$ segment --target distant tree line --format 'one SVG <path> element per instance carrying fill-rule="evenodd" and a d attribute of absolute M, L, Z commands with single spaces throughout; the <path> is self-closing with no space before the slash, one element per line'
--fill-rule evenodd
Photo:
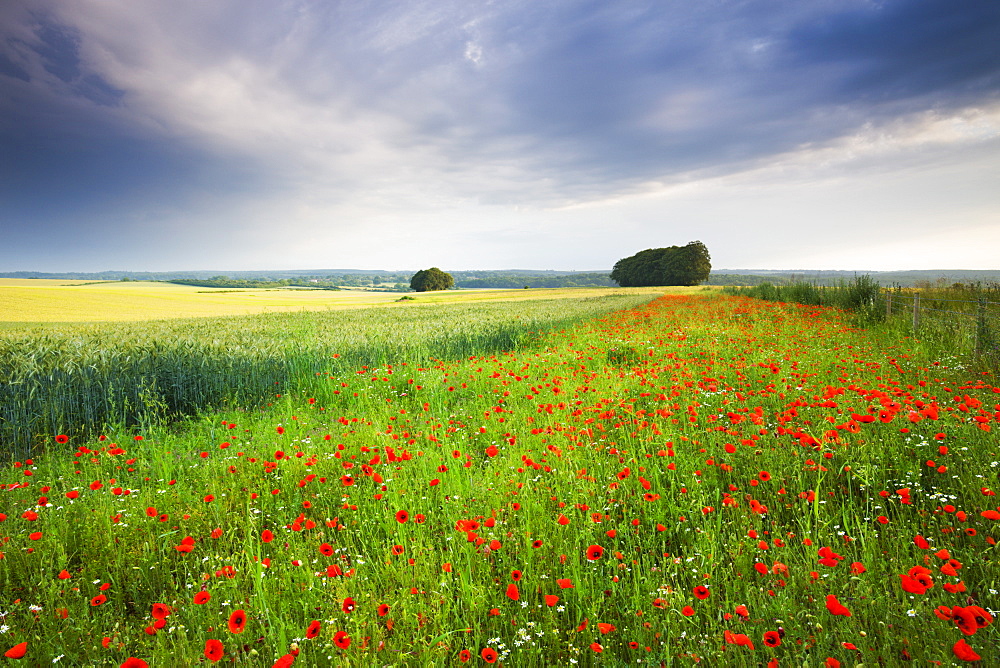
<path fill-rule="evenodd" d="M 623 287 L 660 286 L 694 286 L 706 280 L 711 272 L 710 256 L 707 248 L 701 241 L 693 241 L 684 246 L 674 246 L 644 250 L 632 256 L 619 260 L 615 265 L 610 277 Z"/>
<path fill-rule="evenodd" d="M 477 272 L 468 277 L 456 276 L 456 286 L 460 288 L 490 288 L 499 289 L 540 288 L 593 287 L 614 287 L 615 284 L 607 273 L 579 273 L 564 275 L 534 275 L 514 274 L 502 272 Z"/>
<path fill-rule="evenodd" d="M 303 287 L 315 289 L 340 290 L 340 288 L 334 283 L 320 279 L 315 280 L 301 279 L 291 279 L 287 278 L 274 280 L 258 279 L 246 279 L 230 278 L 223 275 L 208 279 L 176 279 L 167 282 L 191 286 L 217 288 L 239 288 L 250 289 L 296 287 Z M 128 280 L 126 277 L 120 280 Z"/>

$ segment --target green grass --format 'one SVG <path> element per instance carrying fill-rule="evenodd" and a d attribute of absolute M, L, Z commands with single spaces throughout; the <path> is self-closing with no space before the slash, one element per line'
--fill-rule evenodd
<path fill-rule="evenodd" d="M 0 331 L 0 438 L 10 452 L 26 457 L 32 447 L 60 432 L 83 437 L 119 425 L 144 426 L 225 405 L 254 406 L 267 396 L 314 383 L 317 374 L 399 361 L 462 357 L 472 353 L 515 348 L 540 332 L 618 308 L 624 308 L 649 300 L 649 292 L 623 291 L 617 294 L 527 300 L 510 303 L 492 301 L 428 305 L 418 302 L 385 308 L 262 314 L 246 316 L 96 324 L 85 326 Z"/>
<path fill-rule="evenodd" d="M 227 665 L 268 666 L 297 646 L 296 666 L 454 665 L 466 649 L 477 666 L 483 650 L 494 650 L 505 665 L 664 665 L 763 666 L 773 657 L 782 665 L 903 665 L 958 664 L 952 646 L 964 638 L 990 666 L 999 660 L 997 623 L 967 635 L 933 613 L 937 606 L 998 608 L 1000 522 L 982 514 L 996 505 L 1000 392 L 990 376 L 946 366 L 899 341 L 894 350 L 829 310 L 737 298 L 676 296 L 550 331 L 526 348 L 475 351 L 434 359 L 419 348 L 414 356 L 328 369 L 311 385 L 272 397 L 267 407 L 201 415 L 184 423 L 108 433 L 106 439 L 77 439 L 4 469 L 0 607 L 9 647 L 27 641 L 30 664 L 119 665 L 130 655 L 156 666 L 196 664 L 210 638 L 224 643 Z M 935 585 L 922 594 L 904 592 L 899 575 L 926 564 Z M 243 633 L 231 633 L 226 622 L 237 608 L 249 618 Z M 153 628 L 156 603 L 172 608 L 161 630 Z M 852 616 L 835 615 L 825 604 L 833 594 Z M 782 631 L 781 645 L 765 647 L 764 633 Z M 587 559 L 592 545 L 604 548 L 600 558 Z M 206 604 L 193 602 L 202 589 L 212 596 Z M 177 551 L 187 536 L 194 541 L 190 552 Z M 727 641 L 747 636 L 755 649 Z M 105 603 L 91 605 L 105 583 Z"/>

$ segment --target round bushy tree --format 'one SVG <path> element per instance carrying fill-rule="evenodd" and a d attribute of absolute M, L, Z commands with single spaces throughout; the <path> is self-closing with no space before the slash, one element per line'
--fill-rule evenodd
<path fill-rule="evenodd" d="M 411 278 L 410 287 L 411 289 L 418 292 L 444 290 L 454 287 L 454 280 L 452 276 L 436 267 L 419 271 Z"/>
<path fill-rule="evenodd" d="M 676 246 L 644 250 L 632 256 L 619 260 L 615 265 L 610 277 L 623 287 L 683 285 L 691 286 L 696 285 L 707 279 L 711 270 L 710 256 L 707 248 L 701 241 L 693 241 L 682 247 Z"/>

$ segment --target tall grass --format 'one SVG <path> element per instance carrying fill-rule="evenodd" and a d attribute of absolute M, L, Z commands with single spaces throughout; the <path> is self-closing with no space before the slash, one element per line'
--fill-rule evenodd
<path fill-rule="evenodd" d="M 911 338 L 931 356 L 950 358 L 954 364 L 965 365 L 969 364 L 985 369 L 1000 370 L 1000 283 L 982 283 L 926 284 L 916 289 L 883 289 L 870 276 L 860 276 L 831 288 L 806 282 L 781 285 L 764 284 L 752 287 L 728 287 L 723 290 L 726 294 L 750 297 L 771 301 L 831 307 L 853 312 L 855 324 L 870 328 L 890 338 Z"/>
<path fill-rule="evenodd" d="M 537 300 L 509 303 L 455 304 L 317 312 L 280 313 L 207 319 L 178 320 L 0 331 L 0 441 L 19 456 L 52 434 L 82 435 L 95 433 L 114 425 L 145 425 L 223 405 L 255 405 L 271 396 L 314 381 L 316 375 L 395 361 L 452 358 L 515 348 L 534 334 L 616 309 L 629 308 L 650 299 L 645 294 L 623 294 L 598 297 Z"/>
<path fill-rule="evenodd" d="M 351 367 L 321 378 L 327 397 L 285 394 L 266 410 L 207 414 L 170 429 L 112 433 L 104 440 L 76 441 L 0 468 L 0 623 L 8 648 L 24 651 L 23 665 L 153 666 L 205 665 L 208 641 L 221 642 L 222 665 L 302 668 L 460 665 L 468 652 L 470 665 L 549 666 L 760 666 L 957 665 L 963 644 L 982 655 L 982 666 L 1000 663 L 1000 574 L 995 566 L 1000 532 L 996 478 L 1000 463 L 995 385 L 981 375 L 937 367 L 902 340 L 890 349 L 843 321 L 844 312 L 737 298 L 670 296 L 642 308 L 549 332 L 537 347 L 454 359 Z M 989 623 L 960 626 L 953 617 L 974 613 L 973 605 L 994 611 Z M 233 611 L 243 611 L 247 627 L 229 625 Z"/>

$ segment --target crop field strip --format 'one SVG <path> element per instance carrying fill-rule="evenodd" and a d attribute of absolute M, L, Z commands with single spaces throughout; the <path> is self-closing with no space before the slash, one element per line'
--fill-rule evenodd
<path fill-rule="evenodd" d="M 0 328 L 16 329 L 20 326 L 113 321 L 138 321 L 310 310 L 338 310 L 380 305 L 402 307 L 410 304 L 395 304 L 404 293 L 355 290 L 328 291 L 293 288 L 275 289 L 218 289 L 154 282 L 90 282 L 36 279 L 0 279 Z M 475 301 L 518 301 L 622 294 L 622 289 L 600 288 L 559 288 L 555 289 L 450 291 L 412 295 L 418 303 L 463 303 Z M 652 295 L 663 291 L 646 289 L 643 293 Z"/>
<path fill-rule="evenodd" d="M 22 452 L 51 434 L 95 432 L 117 423 L 150 425 L 153 421 L 178 417 L 225 404 L 256 405 L 268 396 L 311 381 L 317 373 L 360 365 L 377 365 L 395 360 L 458 357 L 483 351 L 514 348 L 537 332 L 650 300 L 649 291 L 598 291 L 598 296 L 583 296 L 592 291 L 562 291 L 563 298 L 495 301 L 424 305 L 418 301 L 387 308 L 287 312 L 227 317 L 106 323 L 0 331 L 0 436 L 10 449 Z"/>
<path fill-rule="evenodd" d="M 44 453 L 2 468 L 0 606 L 11 652 L 32 662 L 154 667 L 203 661 L 245 666 L 589 665 L 751 666 L 956 665 L 969 661 L 997 664 L 1000 514 L 996 492 L 1000 486 L 1000 388 L 991 375 L 957 366 L 906 341 L 887 342 L 851 325 L 843 311 L 734 297 L 678 295 L 549 331 L 529 345 L 432 359 L 419 350 L 397 361 L 332 369 L 259 409 L 203 414 L 180 427 L 124 428 L 90 439 L 57 433 Z"/>

